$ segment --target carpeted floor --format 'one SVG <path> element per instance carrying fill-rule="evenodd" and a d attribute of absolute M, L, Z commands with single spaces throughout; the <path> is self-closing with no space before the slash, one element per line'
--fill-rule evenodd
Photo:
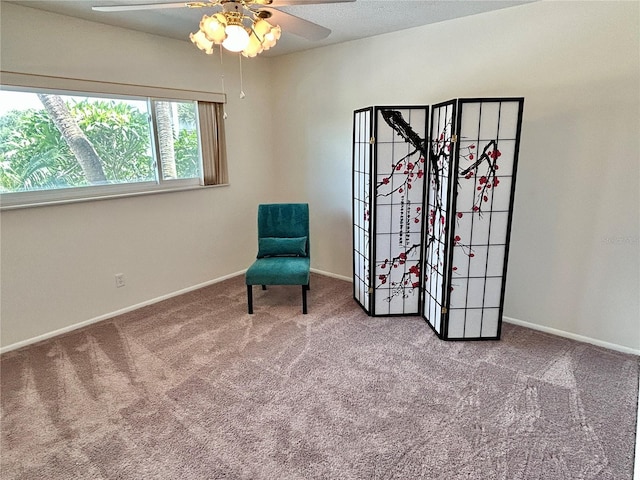
<path fill-rule="evenodd" d="M 391 479 L 490 480 L 569 479 L 632 480 L 640 358 L 506 324 L 501 342 L 441 342 L 420 317 L 368 318 L 353 300 L 350 283 L 313 274 L 308 316 L 301 315 L 299 287 L 271 287 L 267 292 L 254 288 L 255 315 L 247 316 L 244 280 L 239 277 L 1 356 L 2 400 L 1 479 Z"/>

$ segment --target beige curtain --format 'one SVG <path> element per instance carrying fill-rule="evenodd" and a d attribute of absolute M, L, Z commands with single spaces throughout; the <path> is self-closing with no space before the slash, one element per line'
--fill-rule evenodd
<path fill-rule="evenodd" d="M 226 184 L 229 182 L 228 175 L 224 120 L 223 116 L 224 112 L 224 106 L 220 103 L 198 101 L 198 110 L 202 148 L 204 185 L 215 185 Z"/>

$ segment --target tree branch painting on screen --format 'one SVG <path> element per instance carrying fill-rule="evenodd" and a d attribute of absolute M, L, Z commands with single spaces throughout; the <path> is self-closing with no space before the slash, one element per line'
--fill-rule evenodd
<path fill-rule="evenodd" d="M 479 155 L 476 146 L 479 141 L 467 144 L 466 139 L 462 139 L 466 145 L 459 150 L 459 158 L 457 182 L 457 188 L 459 192 L 464 188 L 471 189 L 469 185 L 464 185 L 460 182 L 473 182 L 474 193 L 473 200 L 468 212 L 460 211 L 455 212 L 458 227 L 466 214 L 475 215 L 482 219 L 484 205 L 491 204 L 493 191 L 499 186 L 500 181 L 496 174 L 499 168 L 498 159 L 502 154 L 498 148 L 498 139 L 488 141 Z M 446 178 L 448 168 L 451 161 L 453 145 L 451 131 L 451 122 L 449 121 L 439 135 L 437 140 L 432 140 L 432 153 L 437 161 L 431 162 L 433 175 L 436 179 L 439 175 Z M 445 237 L 447 233 L 446 218 L 442 208 L 442 192 L 436 183 L 432 183 L 433 191 L 437 192 L 435 196 L 435 208 L 430 209 L 429 218 L 427 248 L 435 241 L 440 245 L 444 245 L 446 241 Z M 465 239 L 457 233 L 453 239 L 453 245 L 460 247 L 470 261 L 476 256 L 470 238 Z M 438 260 L 431 269 L 443 267 L 444 258 L 444 251 L 437 249 Z M 434 227 L 437 220 L 443 226 L 437 233 Z M 458 275 L 458 266 L 452 265 L 452 275 Z M 456 284 L 452 282 L 450 290 L 454 290 Z M 460 165 L 472 164 L 465 168 Z M 459 227 L 458 231 L 465 231 Z"/>
<path fill-rule="evenodd" d="M 399 223 L 394 230 L 398 231 L 398 244 L 401 252 L 390 258 L 385 258 L 383 262 L 377 266 L 376 288 L 387 287 L 389 294 L 384 300 L 390 303 L 393 298 L 398 296 L 406 298 L 419 292 L 420 284 L 420 254 L 421 244 L 411 241 L 411 230 L 420 228 L 423 216 L 422 204 L 415 206 L 408 195 L 414 187 L 416 181 L 422 182 L 425 172 L 425 159 L 428 158 L 427 142 L 415 132 L 399 111 L 390 109 L 380 111 L 385 122 L 409 147 L 407 154 L 392 162 L 390 174 L 381 178 L 376 184 L 375 194 L 377 198 L 395 196 L 399 204 L 399 215 L 393 219 Z M 401 269 L 403 273 L 399 276 L 393 275 L 396 269 Z"/>
<path fill-rule="evenodd" d="M 444 261 L 447 227 L 447 212 L 442 200 L 445 194 L 442 190 L 443 180 L 447 178 L 453 155 L 452 124 L 449 120 L 431 143 L 431 152 L 426 151 L 427 142 L 420 137 L 403 118 L 401 112 L 389 110 L 382 113 L 386 122 L 396 133 L 413 147 L 412 151 L 392 165 L 392 174 L 378 182 L 376 188 L 376 196 L 387 196 L 397 192 L 401 194 L 412 187 L 412 181 L 415 177 L 420 178 L 425 174 L 424 170 L 425 158 L 429 158 L 428 165 L 432 196 L 429 203 L 426 250 L 435 253 L 436 257 L 430 266 L 431 270 L 442 268 Z M 483 205 L 491 203 L 491 192 L 499 186 L 500 181 L 496 174 L 499 168 L 498 160 L 501 155 L 497 140 L 489 140 L 478 155 L 475 143 L 469 144 L 460 149 L 459 156 L 460 160 L 473 163 L 466 168 L 458 167 L 458 187 L 461 181 L 473 181 L 475 188 L 475 194 L 468 212 L 455 212 L 457 222 L 464 218 L 465 213 L 482 217 Z M 403 266 L 410 257 L 419 256 L 418 245 L 414 244 L 394 258 L 385 260 L 379 267 L 378 286 L 385 285 L 389 280 L 391 269 Z M 420 269 L 417 265 L 412 267 L 402 276 L 401 281 L 392 283 L 392 289 L 388 301 L 395 295 L 406 297 L 420 286 Z M 459 234 L 453 238 L 454 245 L 459 246 L 470 260 L 476 256 L 469 240 L 465 241 Z M 422 215 L 421 207 L 416 207 L 414 222 L 420 223 Z M 419 161 L 415 163 L 410 160 L 415 154 L 420 154 Z M 453 264 L 452 269 L 454 275 L 458 272 L 458 267 Z M 426 281 L 430 272 L 424 271 Z"/>

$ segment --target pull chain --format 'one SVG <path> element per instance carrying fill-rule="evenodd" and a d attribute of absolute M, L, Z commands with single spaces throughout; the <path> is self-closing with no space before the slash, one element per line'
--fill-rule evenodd
<path fill-rule="evenodd" d="M 243 86 L 242 57 L 241 53 L 238 54 L 239 59 L 240 69 L 240 99 L 244 99 L 246 95 L 245 94 L 243 90 Z"/>
<path fill-rule="evenodd" d="M 221 75 L 220 73 L 221 81 L 222 92 L 226 99 L 226 96 L 224 79 L 223 58 L 222 45 L 219 46 L 220 55 L 220 59 Z M 226 104 L 224 101 L 223 106 L 223 119 L 227 119 Z"/>

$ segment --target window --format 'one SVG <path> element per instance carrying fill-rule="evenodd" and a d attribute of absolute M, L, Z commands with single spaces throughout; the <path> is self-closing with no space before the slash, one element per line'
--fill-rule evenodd
<path fill-rule="evenodd" d="M 74 91 L 3 85 L 0 91 L 0 195 L 2 208 L 117 195 L 171 190 L 226 183 L 226 158 L 221 109 L 220 103 L 187 98 L 198 96 L 187 94 L 183 91 L 169 92 L 161 91 L 162 97 Z M 167 93 L 178 93 L 179 99 L 165 97 Z M 141 94 L 145 87 L 131 88 Z M 156 94 L 159 89 L 148 89 Z"/>

